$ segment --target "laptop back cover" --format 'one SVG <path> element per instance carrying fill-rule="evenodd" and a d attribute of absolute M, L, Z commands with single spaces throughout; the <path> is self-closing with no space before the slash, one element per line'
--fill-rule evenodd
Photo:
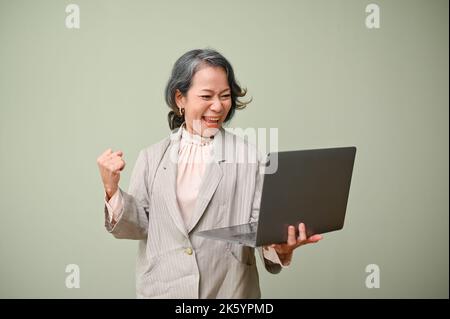
<path fill-rule="evenodd" d="M 308 236 L 329 232 L 343 228 L 349 193 L 356 149 L 355 147 L 334 148 L 271 153 L 268 158 L 270 162 L 276 160 L 278 166 L 275 174 L 266 174 L 264 179 L 256 244 L 259 246 L 274 243 L 285 243 L 287 239 L 287 227 L 295 224 L 298 236 L 298 226 L 300 222 L 305 223 Z"/>

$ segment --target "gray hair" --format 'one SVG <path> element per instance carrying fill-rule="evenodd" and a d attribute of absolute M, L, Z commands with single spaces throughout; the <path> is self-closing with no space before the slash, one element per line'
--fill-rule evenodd
<path fill-rule="evenodd" d="M 181 126 L 184 121 L 184 114 L 180 114 L 175 100 L 175 96 L 177 89 L 181 92 L 183 96 L 186 96 L 188 91 L 192 84 L 192 80 L 196 72 L 205 64 L 210 66 L 221 67 L 226 71 L 229 86 L 231 91 L 231 96 L 232 104 L 225 120 L 226 123 L 232 118 L 236 109 L 243 109 L 252 101 L 242 102 L 238 98 L 246 95 L 247 90 L 240 87 L 235 78 L 233 68 L 226 58 L 216 51 L 212 49 L 195 49 L 183 54 L 174 64 L 170 78 L 165 89 L 165 99 L 168 106 L 171 110 L 168 114 L 168 120 L 170 129 L 172 130 Z"/>

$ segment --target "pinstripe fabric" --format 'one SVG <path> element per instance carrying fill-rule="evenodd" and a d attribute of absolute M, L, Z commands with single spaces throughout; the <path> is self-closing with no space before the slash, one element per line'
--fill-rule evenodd
<path fill-rule="evenodd" d="M 214 137 L 214 150 L 215 160 L 207 165 L 194 212 L 189 225 L 185 226 L 177 204 L 176 191 L 177 158 L 181 130 L 174 131 L 170 136 L 140 152 L 132 173 L 128 192 L 120 190 L 124 199 L 124 207 L 120 218 L 114 226 L 109 223 L 108 213 L 105 206 L 105 228 L 117 238 L 140 240 L 136 265 L 136 293 L 138 298 L 260 298 L 259 280 L 253 248 L 200 237 L 192 235 L 198 231 L 247 223 L 257 220 L 262 187 L 263 175 L 259 174 L 259 159 L 256 148 L 230 133 L 222 129 Z M 268 272 L 277 273 L 281 271 L 281 266 L 263 258 L 262 251 L 258 251 Z"/>

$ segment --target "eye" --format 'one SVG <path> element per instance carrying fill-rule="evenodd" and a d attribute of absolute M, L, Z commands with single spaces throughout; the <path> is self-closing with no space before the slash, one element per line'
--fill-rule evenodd
<path fill-rule="evenodd" d="M 204 99 L 209 99 L 212 97 L 209 95 L 202 95 L 201 98 Z"/>

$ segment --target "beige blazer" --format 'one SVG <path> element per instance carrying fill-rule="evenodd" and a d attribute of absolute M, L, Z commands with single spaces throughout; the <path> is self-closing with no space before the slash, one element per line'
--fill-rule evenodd
<path fill-rule="evenodd" d="M 115 225 L 110 224 L 107 208 L 105 207 L 105 225 L 107 230 L 117 238 L 140 240 L 136 266 L 136 293 L 138 298 L 260 298 L 260 289 L 255 257 L 253 248 L 221 241 L 207 239 L 192 235 L 197 231 L 242 224 L 256 221 L 258 217 L 263 177 L 259 170 L 259 164 L 261 160 L 255 147 L 233 134 L 222 129 L 213 137 L 215 161 L 208 163 L 190 224 L 186 227 L 179 210 L 176 195 L 177 158 L 181 133 L 179 129 L 160 142 L 140 151 L 132 173 L 128 192 L 121 190 L 124 200 L 123 212 Z M 258 249 L 266 269 L 272 273 L 280 273 L 281 266 L 263 258 L 262 250 Z"/>

